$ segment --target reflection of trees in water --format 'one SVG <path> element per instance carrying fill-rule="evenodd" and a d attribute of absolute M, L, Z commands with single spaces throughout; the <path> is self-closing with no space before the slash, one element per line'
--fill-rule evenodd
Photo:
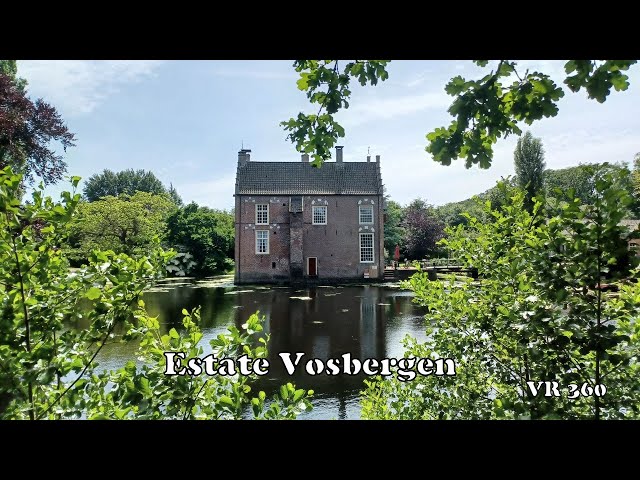
<path fill-rule="evenodd" d="M 143 297 L 148 313 L 152 316 L 159 316 L 160 322 L 167 325 L 167 329 L 180 327 L 183 318 L 182 309 L 190 310 L 199 306 L 201 307 L 201 314 L 202 328 L 221 326 L 230 324 L 233 318 L 233 312 L 234 300 L 232 295 L 225 295 L 225 289 L 219 288 L 196 288 L 189 286 L 182 286 L 163 291 L 156 291 L 146 292 Z"/>
<path fill-rule="evenodd" d="M 346 399 L 344 393 L 340 392 L 338 395 L 339 400 L 338 419 L 343 420 L 347 418 L 346 403 Z"/>
<path fill-rule="evenodd" d="M 355 358 L 384 358 L 391 352 L 398 352 L 398 345 L 386 345 L 392 336 L 394 344 L 406 333 L 414 333 L 416 326 L 422 329 L 423 321 L 420 317 L 424 309 L 411 304 L 411 297 L 405 293 L 378 287 L 310 288 L 301 290 L 262 287 L 214 288 L 198 288 L 182 285 L 163 290 L 146 292 L 143 296 L 149 315 L 158 316 L 164 332 L 173 327 L 179 328 L 183 310 L 201 306 L 203 332 L 205 336 L 231 323 L 239 327 L 258 309 L 265 318 L 264 330 L 270 335 L 269 350 L 270 374 L 257 380 L 254 389 L 263 389 L 269 394 L 285 382 L 294 381 L 298 388 L 314 389 L 320 398 L 330 399 L 331 410 L 325 415 L 329 418 L 346 418 L 363 387 L 364 374 L 349 376 L 308 375 L 304 370 L 304 360 L 312 358 L 337 358 L 348 352 Z M 107 345 L 101 359 L 104 367 L 113 368 L 121 366 L 128 360 L 135 359 L 137 347 L 135 343 Z M 288 375 L 279 356 L 279 352 L 305 353 L 303 360 L 293 377 Z M 309 297 L 304 300 L 290 297 Z"/>
<path fill-rule="evenodd" d="M 304 362 L 314 357 L 324 361 L 330 358 L 337 358 L 348 352 L 355 358 L 383 358 L 385 354 L 384 320 L 387 306 L 381 305 L 382 289 L 375 287 L 347 287 L 339 289 L 309 288 L 301 291 L 287 290 L 272 290 L 264 293 L 250 292 L 237 294 L 238 305 L 244 307 L 236 312 L 236 324 L 240 325 L 246 311 L 252 311 L 260 304 L 260 313 L 266 317 L 265 328 L 271 335 L 269 346 L 270 376 L 287 381 L 294 381 L 299 387 L 312 388 L 319 393 L 357 391 L 363 388 L 364 375 L 345 376 L 309 375 L 304 369 Z M 294 359 L 296 351 L 306 353 L 295 374 L 289 376 L 279 355 L 282 351 L 290 353 Z M 305 300 L 290 297 L 310 298 Z M 271 382 L 260 381 L 266 385 Z"/>

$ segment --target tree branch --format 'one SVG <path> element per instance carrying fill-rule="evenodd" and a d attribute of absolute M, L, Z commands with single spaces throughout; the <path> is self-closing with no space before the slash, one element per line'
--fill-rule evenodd
<path fill-rule="evenodd" d="M 29 354 L 31 353 L 30 320 L 26 301 L 26 296 L 24 288 L 24 280 L 20 265 L 16 242 L 15 235 L 12 235 L 13 252 L 15 259 L 19 282 L 23 313 L 24 317 L 25 327 L 26 347 Z M 30 407 L 29 410 L 29 416 L 30 420 L 35 420 L 35 414 L 33 394 L 33 385 L 31 379 L 28 382 L 28 395 Z M 29 363 L 33 360 L 29 357 Z"/>
<path fill-rule="evenodd" d="M 95 359 L 98 354 L 107 342 L 108 339 L 117 324 L 116 315 L 114 315 L 114 319 L 101 344 L 96 350 L 89 361 L 78 376 L 56 399 L 56 400 L 49 404 L 43 412 L 39 415 L 38 415 L 37 419 L 41 419 L 45 415 L 56 405 L 69 390 L 75 386 L 77 382 L 81 379 Z M 132 297 L 132 299 L 140 295 L 145 288 L 135 293 Z M 124 304 L 128 306 L 128 303 Z"/>

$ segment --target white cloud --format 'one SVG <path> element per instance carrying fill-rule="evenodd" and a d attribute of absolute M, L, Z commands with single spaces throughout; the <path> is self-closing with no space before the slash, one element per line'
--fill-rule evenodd
<path fill-rule="evenodd" d="M 264 70 L 253 68 L 247 69 L 223 67 L 213 69 L 212 73 L 214 76 L 234 78 L 241 78 L 262 80 L 287 79 L 297 78 L 298 74 L 289 67 L 289 71 Z"/>
<path fill-rule="evenodd" d="M 95 61 L 75 60 L 26 60 L 18 62 L 19 75 L 27 79 L 29 93 L 33 96 L 42 97 L 52 104 L 65 115 L 79 115 L 90 113 L 108 97 L 118 92 L 122 85 L 133 82 L 138 82 L 154 74 L 156 69 L 163 62 L 157 61 L 123 60 Z"/>
<path fill-rule="evenodd" d="M 423 73 L 419 75 L 414 77 L 407 83 L 406 82 L 406 87 L 411 88 L 418 86 L 424 83 L 427 78 L 427 73 Z"/>
<path fill-rule="evenodd" d="M 431 156 L 424 150 L 426 142 L 422 145 L 418 144 L 383 156 L 381 161 L 382 179 L 391 198 L 404 205 L 419 197 L 430 203 L 439 205 L 444 203 L 462 200 L 484 191 L 494 185 L 496 181 L 513 173 L 513 169 L 511 157 L 513 148 L 510 141 L 503 142 L 496 147 L 492 168 L 483 170 L 475 166 L 468 170 L 464 166 L 464 160 L 457 160 L 448 166 L 444 166 L 434 161 Z"/>
<path fill-rule="evenodd" d="M 368 99 L 359 99 L 353 102 L 353 106 L 340 114 L 339 122 L 346 127 L 354 127 L 373 120 L 389 120 L 393 118 L 410 114 L 429 109 L 447 108 L 451 102 L 451 98 L 442 90 L 441 92 L 429 92 L 422 94 L 398 96 L 385 98 L 378 98 L 372 97 Z"/>
<path fill-rule="evenodd" d="M 564 66 L 567 60 L 517 60 L 517 70 L 522 77 L 527 69 L 529 73 L 540 72 L 548 74 L 551 78 L 557 82 L 562 82 L 563 78 L 565 75 Z"/>
<path fill-rule="evenodd" d="M 640 134 L 629 131 L 622 131 L 603 134 L 596 131 L 580 130 L 565 134 L 546 137 L 544 141 L 546 159 L 548 168 L 564 168 L 582 163 L 596 163 L 607 162 L 611 163 L 622 162 L 631 162 L 636 154 L 640 149 Z"/>
<path fill-rule="evenodd" d="M 360 145 L 353 147 L 349 147 L 349 150 L 345 150 L 344 155 L 344 161 L 348 162 L 365 161 L 367 155 L 371 155 L 371 160 L 374 161 L 376 155 L 381 155 L 382 153 L 390 150 L 391 146 L 387 144 L 383 145 L 374 143 L 369 144 L 371 145 Z"/>
<path fill-rule="evenodd" d="M 464 160 L 458 158 L 449 166 L 443 166 L 433 161 L 430 155 L 424 151 L 425 144 L 416 144 L 383 156 L 381 165 L 383 181 L 391 198 L 403 204 L 407 204 L 415 198 L 420 197 L 434 204 L 440 205 L 445 203 L 463 200 L 493 187 L 500 178 L 514 175 L 513 152 L 518 137 L 510 135 L 509 139 L 500 139 L 494 147 L 494 154 L 491 169 L 481 169 L 476 165 L 467 171 L 464 166 Z M 629 129 L 610 132 L 602 132 L 594 128 L 586 128 L 566 131 L 558 128 L 559 133 L 543 135 L 533 134 L 542 138 L 545 151 L 546 167 L 552 169 L 559 169 L 577 165 L 581 163 L 620 162 L 629 162 L 640 149 L 640 133 Z"/>
<path fill-rule="evenodd" d="M 229 209 L 234 207 L 235 170 L 232 174 L 228 174 L 222 177 L 209 181 L 189 183 L 188 184 L 174 183 L 175 187 L 185 203 L 195 201 L 198 205 L 221 209 Z"/>

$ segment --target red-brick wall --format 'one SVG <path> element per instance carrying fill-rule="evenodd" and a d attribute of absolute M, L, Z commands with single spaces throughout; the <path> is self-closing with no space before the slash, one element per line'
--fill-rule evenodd
<path fill-rule="evenodd" d="M 371 278 L 382 278 L 384 266 L 383 251 L 383 208 L 381 195 L 314 195 L 304 197 L 303 218 L 304 222 L 303 239 L 304 275 L 307 276 L 308 257 L 317 257 L 318 281 L 331 281 L 363 279 L 365 270 L 369 270 Z M 289 196 L 266 196 L 236 195 L 235 283 L 272 282 L 286 282 L 289 278 Z M 373 231 L 374 235 L 374 263 L 360 263 L 359 233 Z M 255 254 L 255 229 L 269 231 L 269 254 Z M 374 209 L 374 225 L 359 225 L 359 205 L 372 205 Z M 327 225 L 312 225 L 312 206 L 327 205 Z M 269 204 L 269 225 L 256 225 L 256 204 Z"/>

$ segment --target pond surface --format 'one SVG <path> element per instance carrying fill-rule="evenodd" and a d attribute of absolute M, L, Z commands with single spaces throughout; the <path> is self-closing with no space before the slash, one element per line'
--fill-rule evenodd
<path fill-rule="evenodd" d="M 157 287 L 145 293 L 144 298 L 148 313 L 153 316 L 158 316 L 163 328 L 180 327 L 182 317 L 181 310 L 201 306 L 203 345 L 233 324 L 240 327 L 252 313 L 258 311 L 265 316 L 264 330 L 271 335 L 268 346 L 270 367 L 268 376 L 260 378 L 256 387 L 270 393 L 283 383 L 294 382 L 297 388 L 313 389 L 315 393 L 312 399 L 314 409 L 299 418 L 326 419 L 356 419 L 360 417 L 359 393 L 363 388 L 364 375 L 309 376 L 300 365 L 293 376 L 289 376 L 278 353 L 290 352 L 295 359 L 295 352 L 304 352 L 307 358 L 337 358 L 346 352 L 360 359 L 370 358 L 403 357 L 402 339 L 409 334 L 421 340 L 425 339 L 424 317 L 425 309 L 412 303 L 413 292 L 402 290 L 395 284 L 294 289 L 287 287 L 253 286 L 234 286 L 232 277 L 225 276 L 198 282 L 182 279 L 174 279 L 161 282 Z M 135 358 L 137 345 L 116 343 L 105 346 L 98 359 L 103 368 L 114 369 Z"/>

